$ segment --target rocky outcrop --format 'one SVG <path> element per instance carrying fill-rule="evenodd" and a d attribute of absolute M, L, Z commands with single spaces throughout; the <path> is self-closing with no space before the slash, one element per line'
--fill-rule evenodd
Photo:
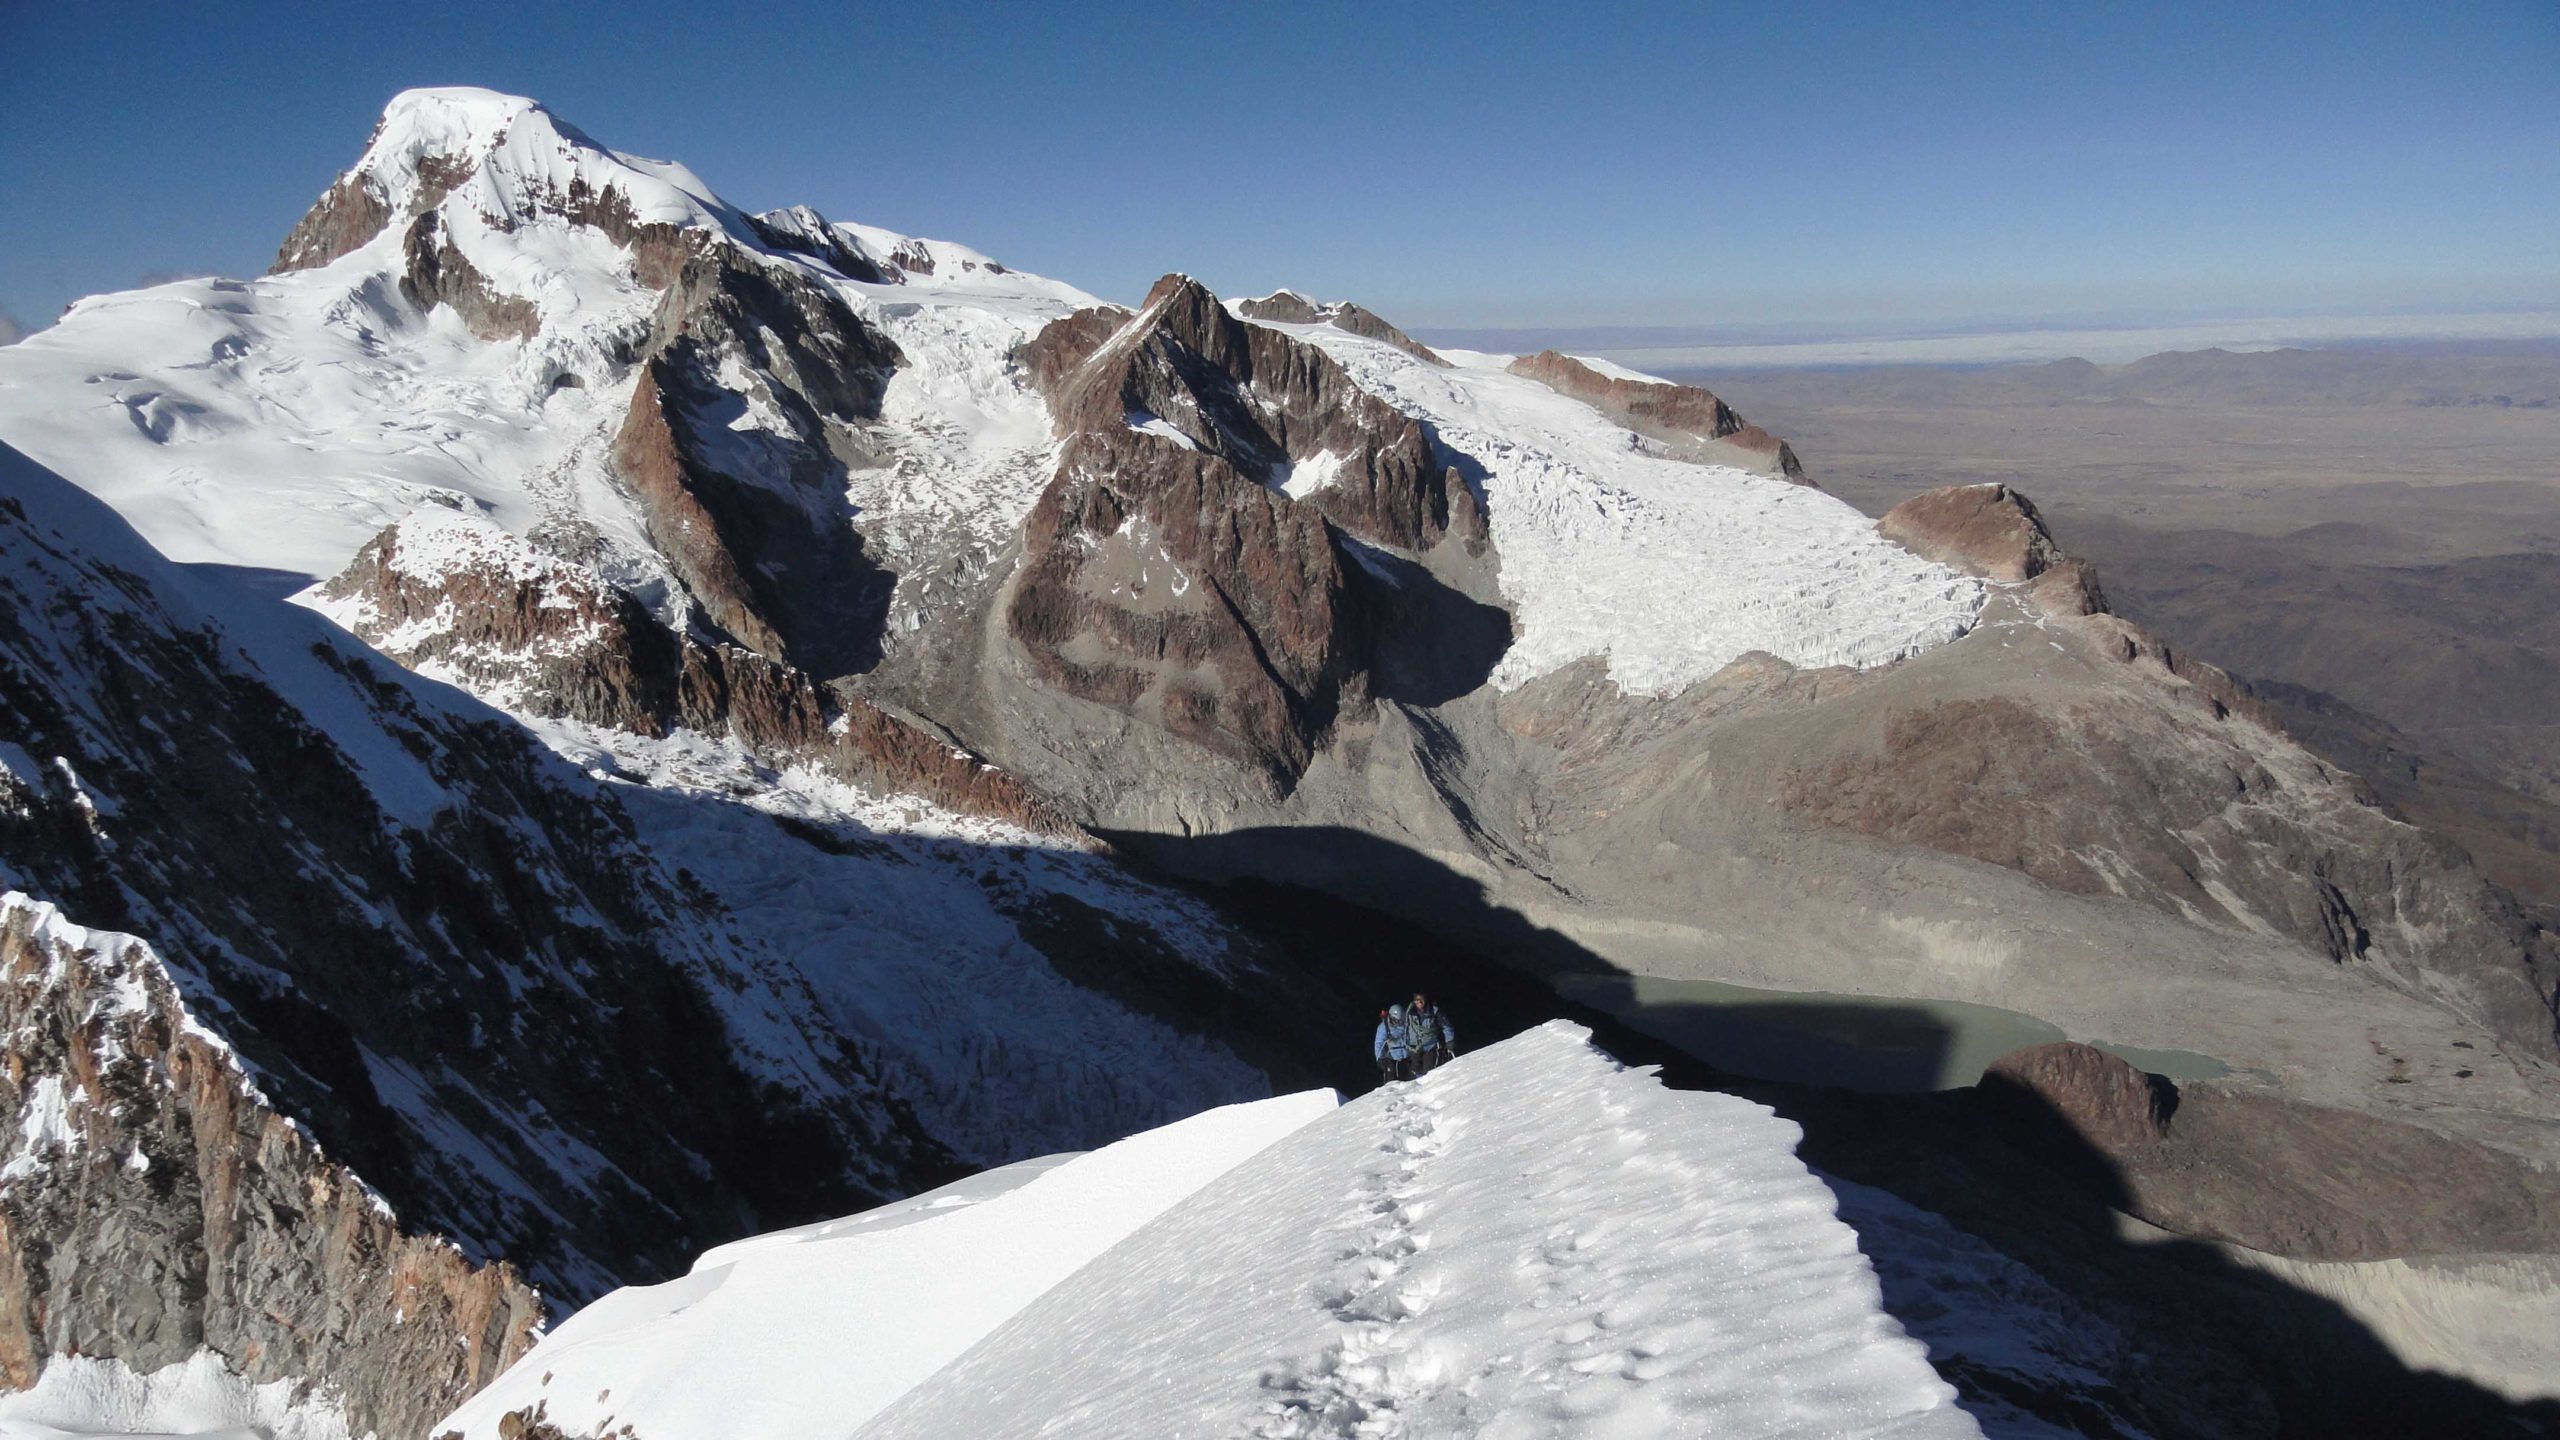
<path fill-rule="evenodd" d="M 2446 841 L 2374 809 L 2359 783 L 2339 775 L 2174 672 L 2123 623 L 2095 616 L 2130 653 L 2122 663 L 2147 667 L 2168 682 L 2086 691 L 2057 706 L 1980 694 L 1891 710 L 1877 746 L 1790 772 L 1778 787 L 1778 804 L 1810 822 L 2007 866 L 2065 894 L 2121 896 L 2238 931 L 2274 930 L 2340 962 L 2371 966 L 2411 992 L 2454 1003 L 2502 1037 L 2542 1055 L 2554 1053 L 2549 942 Z"/>
<path fill-rule="evenodd" d="M 431 211 L 418 215 L 403 240 L 404 272 L 399 283 L 402 296 L 424 311 L 440 304 L 451 306 L 474 334 L 485 340 L 529 339 L 539 330 L 537 307 L 523 298 L 499 293 L 444 233 L 438 212 Z"/>
<path fill-rule="evenodd" d="M 1746 421 L 1712 393 L 1698 387 L 1604 374 L 1574 357 L 1550 350 L 1513 360 L 1507 370 L 1587 403 L 1639 434 L 1662 443 L 1678 457 L 1706 463 L 1731 465 L 1812 485 L 1789 445 Z"/>
<path fill-rule="evenodd" d="M 281 246 L 269 273 L 282 274 L 326 265 L 372 241 L 394 217 L 381 185 L 368 174 L 350 173 L 335 182 L 291 230 Z"/>
<path fill-rule="evenodd" d="M 2052 1168 L 2088 1183 L 2133 1215 L 2178 1234 L 2227 1241 L 2291 1260 L 2356 1261 L 2474 1252 L 2560 1253 L 2560 1180 L 2513 1156 L 2386 1117 L 2326 1108 L 2218 1082 L 2179 1087 L 2092 1046 L 2061 1041 L 2012 1053 L 1991 1065 L 1972 1094 L 1973 1102 Z"/>
<path fill-rule="evenodd" d="M 2032 502 L 2003 484 L 1945 487 L 1899 503 L 1878 521 L 1880 533 L 1926 558 L 2002 583 L 2028 584 L 2036 605 L 2063 614 L 2097 614 L 2107 609 L 2092 567 L 2062 552 Z"/>
<path fill-rule="evenodd" d="M 856 448 L 851 428 L 877 416 L 881 394 L 901 357 L 894 343 L 851 311 L 834 292 L 800 272 L 768 266 L 739 251 L 720 249 L 688 261 L 663 295 L 645 360 L 612 452 L 618 471 L 637 499 L 651 539 L 714 623 L 747 648 L 829 677 L 857 670 L 874 661 L 887 584 L 865 555 L 844 499 L 844 457 Z"/>
<path fill-rule="evenodd" d="M 2111 1053 L 2078 1042 L 2057 1042 L 2014 1051 L 1988 1066 L 1975 1092 L 1983 1102 L 2027 1120 L 2050 1119 L 2108 1155 L 2125 1154 L 2152 1144 L 2165 1135 L 2176 1106 L 2176 1088 L 2163 1078 L 2150 1075 Z"/>
<path fill-rule="evenodd" d="M 1330 482 L 1307 497 L 1307 502 L 1351 535 L 1408 552 L 1428 551 L 1452 533 L 1474 550 L 1486 544 L 1482 517 L 1459 474 L 1440 459 L 1424 426 L 1359 387 L 1337 363 L 1310 344 L 1236 318 L 1202 285 L 1186 276 L 1170 275 L 1156 283 L 1138 314 L 1096 338 L 1109 317 L 1085 312 L 1056 322 L 1025 349 L 1025 364 L 1046 394 L 1059 434 L 1108 433 L 1153 419 L 1173 428 L 1200 451 L 1220 457 L 1246 478 L 1278 488 L 1296 464 L 1337 466 Z"/>
<path fill-rule="evenodd" d="M 750 217 L 750 223 L 763 242 L 772 249 L 805 255 L 818 260 L 850 279 L 875 284 L 896 283 L 904 278 L 900 271 L 883 269 L 862 247 L 851 243 L 820 213 L 806 205 L 789 207 Z"/>
<path fill-rule="evenodd" d="M 1242 322 L 1187 276 L 1166 276 L 1136 314 L 1102 306 L 1054 321 L 1016 357 L 1047 398 L 1064 445 L 1059 472 L 1025 523 L 1022 558 L 1003 603 L 1004 624 L 1040 683 L 1119 712 L 1223 756 L 1281 791 L 1296 780 L 1339 718 L 1366 714 L 1387 632 L 1443 588 L 1427 568 L 1363 544 L 1467 571 L 1487 547 L 1483 511 L 1421 425 L 1368 394 L 1322 351 L 1269 328 Z M 1294 498 L 1287 484 L 1295 465 L 1324 466 L 1332 481 Z"/>
<path fill-rule="evenodd" d="M 1039 678 L 1069 694 L 1119 710 L 1285 782 L 1300 772 L 1339 713 L 1364 699 L 1363 584 L 1325 518 L 1246 477 L 1224 458 L 1124 427 L 1078 433 L 1066 443 L 1059 474 L 1025 523 L 1023 556 L 1005 613 L 1009 633 L 1024 647 Z"/>
<path fill-rule="evenodd" d="M 1234 308 L 1246 319 L 1291 324 L 1330 324 L 1347 332 L 1388 343 L 1432 365 L 1447 367 L 1446 359 L 1373 312 L 1352 302 L 1318 303 L 1285 288 L 1271 295 L 1239 301 Z"/>
<path fill-rule="evenodd" d="M 583 566 L 548 555 L 483 519 L 430 508 L 388 528 L 322 589 L 331 616 L 412 670 L 448 679 L 518 714 L 570 718 L 651 737 L 681 729 L 737 739 L 772 764 L 815 764 L 878 793 L 915 795 L 945 808 L 1064 837 L 1077 833 L 1052 804 L 1012 776 L 855 696 L 821 687 L 809 674 L 749 650 L 673 632 L 626 592 L 609 585 Z"/>
<path fill-rule="evenodd" d="M 67 925 L 54 909 L 13 892 L 0 900 L 0 1028 L 11 1038 L 0 1080 L 0 1111 L 20 1118 L 20 1133 L 0 1174 L 0 1383 L 26 1388 L 52 1356 L 115 1358 L 148 1373 L 209 1347 L 248 1380 L 313 1382 L 342 1405 L 354 1431 L 413 1438 L 529 1349 L 541 1302 L 508 1266 L 475 1266 L 447 1241 L 405 1233 L 386 1204 L 269 1104 L 230 1049 L 187 1012 L 168 974 L 141 941 Z"/>

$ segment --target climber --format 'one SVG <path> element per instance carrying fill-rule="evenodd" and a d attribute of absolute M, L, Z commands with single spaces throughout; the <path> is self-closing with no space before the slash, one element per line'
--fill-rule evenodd
<path fill-rule="evenodd" d="M 1373 1055 L 1379 1066 L 1383 1083 L 1410 1079 L 1416 1072 L 1412 1068 L 1406 1013 L 1401 1005 L 1395 1005 L 1382 1012 L 1373 1041 Z"/>
<path fill-rule="evenodd" d="M 1417 1077 L 1454 1056 L 1454 1030 L 1442 1012 L 1430 1006 L 1424 994 L 1416 993 L 1405 1013 L 1407 1046 L 1411 1056 L 1410 1072 Z"/>

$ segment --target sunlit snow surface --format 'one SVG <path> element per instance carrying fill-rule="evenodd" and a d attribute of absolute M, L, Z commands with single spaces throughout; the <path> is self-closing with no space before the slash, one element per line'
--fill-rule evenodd
<path fill-rule="evenodd" d="M 93 1436 L 186 1437 L 190 1440 L 348 1440 L 350 1433 L 343 1411 L 327 1397 L 291 1380 L 252 1385 L 210 1351 L 198 1351 L 190 1360 L 144 1375 L 115 1359 L 58 1356 L 48 1361 L 34 1388 L 0 1397 L 0 1440 L 73 1440 Z"/>
<path fill-rule="evenodd" d="M 1500 567 L 1500 586 L 1517 613 L 1517 637 L 1491 679 L 1509 689 L 1585 656 L 1606 655 L 1613 680 L 1634 694 L 1674 693 L 1756 650 L 1803 667 L 1885 664 L 1950 641 L 1969 630 L 1985 599 L 1984 585 L 1881 538 L 1873 522 L 1830 494 L 1732 468 L 1677 461 L 1593 408 L 1503 369 L 1511 356 L 1445 351 L 1450 368 L 1433 366 L 1396 347 L 1322 324 L 1277 327 L 1325 349 L 1365 388 L 1429 425 L 1442 445 L 1478 471 Z"/>
<path fill-rule="evenodd" d="M 435 1428 L 480 1440 L 497 1436 L 502 1415 L 538 1404 L 570 1434 L 599 1433 L 625 1423 L 650 1438 L 839 1436 L 945 1364 L 1030 1300 L 1232 1166 L 1335 1106 L 1331 1091 L 1318 1091 L 1209 1111 L 1084 1155 L 1014 1165 L 850 1219 L 737 1242 L 707 1253 L 680 1280 L 614 1292 L 563 1323 L 505 1375 Z"/>
<path fill-rule="evenodd" d="M 1321 1093 L 1217 1110 L 1049 1168 L 1017 1167 L 851 1220 L 724 1247 L 669 1285 L 617 1292 L 574 1318 L 448 1424 L 480 1440 L 505 1412 L 541 1401 L 571 1435 L 626 1424 L 651 1440 L 769 1437 L 1490 1436 L 1962 1437 L 1981 1433 L 1880 1302 L 1877 1280 L 1824 1185 L 1794 1157 L 1795 1126 L 1728 1095 L 1671 1091 L 1591 1050 L 1580 1027 L 1556 1022 L 1335 1110 Z"/>
<path fill-rule="evenodd" d="M 1263 1151 L 1053 1290 L 856 1433 L 861 1437 L 1476 1436 L 1954 1437 L 1980 1434 L 1915 1342 L 1883 1310 L 1876 1278 L 1827 1188 L 1793 1155 L 1798 1129 L 1755 1104 L 1722 1094 L 1673 1091 L 1589 1048 L 1582 1028 L 1558 1021 L 1351 1104 Z"/>

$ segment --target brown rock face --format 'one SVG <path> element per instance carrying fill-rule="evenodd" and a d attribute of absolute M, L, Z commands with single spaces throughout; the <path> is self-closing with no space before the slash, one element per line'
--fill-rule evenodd
<path fill-rule="evenodd" d="M 1991 1065 L 1973 1092 L 1972 1101 L 2057 1169 L 2094 1185 L 2118 1208 L 2176 1233 L 2225 1240 L 2297 1259 L 2347 1261 L 2486 1250 L 2532 1253 L 2560 1250 L 2560 1182 L 2501 1152 L 2384 1117 L 2335 1110 L 2210 1082 L 2182 1089 L 2088 1044 L 2058 1042 L 2016 1051 Z"/>
<path fill-rule="evenodd" d="M 686 262 L 661 301 L 649 354 L 612 452 L 618 469 L 639 500 L 650 537 L 715 624 L 746 647 L 825 676 L 861 669 L 877 656 L 877 621 L 885 589 L 844 509 L 842 448 L 851 426 L 877 416 L 880 396 L 901 357 L 893 342 L 853 314 L 833 292 L 806 277 L 725 248 Z M 743 366 L 779 428 L 734 428 L 740 400 L 719 378 L 724 361 Z"/>
<path fill-rule="evenodd" d="M 1465 483 L 1438 460 L 1425 428 L 1360 388 L 1322 351 L 1267 328 L 1238 321 L 1199 283 L 1178 274 L 1158 281 L 1138 315 L 1098 340 L 1105 319 L 1088 312 L 1056 322 L 1026 349 L 1026 361 L 1044 389 L 1060 434 L 1126 430 L 1134 413 L 1158 417 L 1250 479 L 1273 484 L 1288 466 L 1329 454 L 1342 461 L 1334 482 L 1307 501 L 1350 534 L 1406 551 L 1429 551 L 1459 523 L 1461 539 L 1480 551 L 1485 533 L 1456 500 Z"/>
<path fill-rule="evenodd" d="M 451 676 L 481 695 L 523 714 L 571 718 L 654 737 L 680 728 L 736 738 L 772 763 L 811 762 L 883 793 L 912 793 L 958 813 L 985 816 L 1053 835 L 1076 833 L 1055 807 L 1013 776 L 849 694 L 826 691 L 809 674 L 746 649 L 676 635 L 628 595 L 583 567 L 545 555 L 493 525 L 427 512 L 384 530 L 324 590 L 349 628 L 406 666 Z"/>
<path fill-rule="evenodd" d="M 326 265 L 372 241 L 393 219 L 387 196 L 370 176 L 351 173 L 339 179 L 289 232 L 269 273 L 282 274 Z"/>
<path fill-rule="evenodd" d="M 538 310 L 530 301 L 498 292 L 442 232 L 439 212 L 429 211 L 419 215 L 404 237 L 405 270 L 399 284 L 402 295 L 423 310 L 442 303 L 453 307 L 474 334 L 485 340 L 533 337 L 539 326 Z"/>
<path fill-rule="evenodd" d="M 1439 463 L 1426 429 L 1361 389 L 1321 350 L 1231 315 L 1196 281 L 1168 275 L 1137 314 L 1101 307 L 1057 320 L 1018 353 L 1067 439 L 1059 473 L 1025 524 L 1024 556 L 1006 603 L 1006 624 L 1043 683 L 1133 716 L 1237 761 L 1285 789 L 1300 774 L 1338 716 L 1366 713 L 1385 628 L 1424 612 L 1441 587 L 1422 566 L 1377 555 L 1355 560 L 1352 536 L 1408 554 L 1431 555 L 1453 537 L 1452 563 L 1465 564 L 1487 546 L 1484 513 L 1456 471 Z M 1301 500 L 1278 488 L 1291 465 L 1314 462 L 1337 468 L 1335 481 Z M 1379 579 L 1389 564 L 1411 569 L 1410 579 Z M 1135 428 L 1153 420 L 1177 433 Z"/>
<path fill-rule="evenodd" d="M 1060 472 L 1025 523 L 1025 552 L 1006 620 L 1046 684 L 1125 712 L 1285 780 L 1303 770 L 1317 740 L 1345 705 L 1360 703 L 1359 584 L 1323 516 L 1247 478 L 1227 460 L 1123 427 L 1076 434 L 1064 451 Z"/>
<path fill-rule="evenodd" d="M 1637 381 L 1606 375 L 1561 352 L 1550 350 L 1515 360 L 1507 369 L 1593 406 L 1620 424 L 1669 446 L 1683 458 L 1762 471 L 1808 486 L 1812 484 L 1789 445 L 1742 419 L 1730 406 L 1703 388 L 1662 382 Z"/>
<path fill-rule="evenodd" d="M 1921 555 L 1965 572 L 2006 583 L 2035 582 L 2031 595 L 2041 607 L 2071 614 L 2103 613 L 2105 604 L 2092 569 L 2061 551 L 2032 502 L 2001 484 L 1943 487 L 1895 505 L 1879 522 L 1880 533 Z"/>
<path fill-rule="evenodd" d="M 2112 1054 L 2078 1042 L 2056 1042 L 2015 1051 L 1990 1065 L 1978 1086 L 1981 1097 L 1989 1103 L 2048 1115 L 2068 1126 L 2072 1132 L 2109 1154 L 2129 1152 L 2154 1143 L 2166 1134 L 2175 1103 L 2175 1089 Z"/>
<path fill-rule="evenodd" d="M 361 1181 L 270 1107 L 229 1051 L 188 1018 L 164 969 L 140 942 L 66 928 L 45 908 L 14 897 L 0 907 L 0 1023 L 11 1037 L 0 1100 L 14 1115 L 39 1095 L 62 1106 L 59 1132 L 20 1142 L 10 1177 L 0 1181 L 0 1380 L 24 1388 L 52 1355 L 115 1357 L 146 1373 L 211 1348 L 251 1381 L 319 1381 L 335 1388 L 356 1431 L 422 1437 L 430 1424 L 528 1350 L 541 1301 L 508 1266 L 474 1266 L 446 1241 L 406 1234 Z"/>

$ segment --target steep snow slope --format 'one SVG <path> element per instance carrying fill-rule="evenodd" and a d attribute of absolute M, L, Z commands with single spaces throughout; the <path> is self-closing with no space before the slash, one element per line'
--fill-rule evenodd
<path fill-rule="evenodd" d="M 900 1100 L 965 1164 L 989 1165 L 1064 1145 L 1090 1145 L 1185 1114 L 1205 1100 L 1264 1092 L 1270 1082 L 1222 1043 L 1131 1012 L 1128 997 L 1092 989 L 1060 972 L 1079 957 L 1039 927 L 1059 907 L 1103 918 L 1117 947 L 1162 946 L 1215 982 L 1235 982 L 1250 965 L 1219 921 L 1197 902 L 1135 879 L 1111 860 L 989 820 L 951 814 L 915 796 L 873 795 L 809 769 L 770 770 L 736 747 L 687 734 L 656 741 L 561 721 L 534 727 L 557 752 L 615 781 L 615 792 L 659 863 L 720 898 L 725 942 L 776 963 L 826 1026 L 861 1041 Z M 833 838 L 811 846 L 784 827 Z M 1095 956 L 1105 966 L 1129 964 L 1126 953 Z"/>
<path fill-rule="evenodd" d="M 928 1183 L 950 1169 L 1084 1145 L 1269 1087 L 1216 1039 L 1184 1032 L 1098 989 L 1130 955 L 1160 956 L 1214 992 L 1251 969 L 1206 911 L 1088 854 L 924 805 L 760 768 L 734 750 L 689 738 L 612 753 L 627 737 L 556 736 L 589 776 L 468 697 L 387 665 L 311 614 L 161 559 L 106 506 L 0 447 L 0 817 L 0 883 L 76 904 L 82 917 L 150 938 L 191 1003 L 261 1070 L 272 1094 L 419 1221 L 522 1264 L 554 1294 L 581 1299 L 736 1232 Z M 644 1070 L 597 1063 L 634 1047 L 650 1058 Z M 756 1135 L 797 1155 L 780 1164 Z"/>
<path fill-rule="evenodd" d="M 1512 357 L 1450 350 L 1438 366 L 1390 344 L 1321 324 L 1276 326 L 1323 348 L 1370 391 L 1431 426 L 1440 445 L 1474 463 L 1500 564 L 1500 587 L 1517 614 L 1518 635 L 1491 680 L 1509 690 L 1585 656 L 1606 655 L 1612 680 L 1631 694 L 1675 694 L 1749 652 L 1763 651 L 1800 667 L 1881 665 L 1936 647 L 1970 630 L 1986 594 L 1983 584 L 1886 541 L 1854 507 L 1816 490 L 1733 468 L 1680 461 L 1587 405 L 1502 369 Z M 1292 476 L 1291 492 L 1313 482 Z"/>
<path fill-rule="evenodd" d="M 1332 1092 L 1318 1091 L 1211 1111 L 1083 1155 L 1018 1165 L 847 1220 L 741 1241 L 706 1253 L 684 1279 L 612 1293 L 561 1325 L 520 1363 L 435 1428 L 479 1440 L 501 1436 L 506 1415 L 534 1411 L 568 1434 L 599 1434 L 624 1425 L 653 1440 L 752 1434 L 772 1440 L 842 1435 L 959 1354 L 1012 1313 L 1119 1240 L 1243 1160 L 1335 1106 Z"/>
<path fill-rule="evenodd" d="M 1824 1186 L 1793 1157 L 1794 1127 L 1737 1098 L 1671 1091 L 1589 1049 L 1582 1029 L 1559 1021 L 1353 1103 L 1274 1144 L 1079 1271 L 857 1432 L 861 1437 L 1218 1435 L 1969 1436 L 1981 1433 L 1880 1302 L 1877 1281 Z"/>

